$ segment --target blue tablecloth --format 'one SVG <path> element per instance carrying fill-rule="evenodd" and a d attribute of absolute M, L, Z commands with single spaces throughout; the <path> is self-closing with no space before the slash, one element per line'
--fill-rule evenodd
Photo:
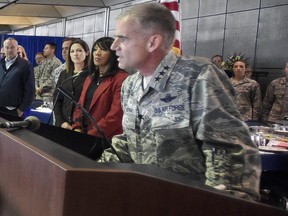
<path fill-rule="evenodd" d="M 47 108 L 39 108 L 39 107 L 36 109 L 32 109 L 28 110 L 25 114 L 25 117 L 32 116 L 33 116 L 37 117 L 40 121 L 41 122 L 46 124 L 50 124 L 53 125 L 53 113 L 51 109 Z"/>
<path fill-rule="evenodd" d="M 272 153 L 272 154 L 268 152 L 261 152 L 262 170 L 263 171 L 288 171 L 288 153 Z"/>

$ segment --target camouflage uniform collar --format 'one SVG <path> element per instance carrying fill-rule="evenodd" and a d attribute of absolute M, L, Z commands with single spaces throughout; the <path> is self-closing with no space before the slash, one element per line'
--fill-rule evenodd
<path fill-rule="evenodd" d="M 249 77 L 244 76 L 242 80 L 245 82 L 250 82 L 251 79 L 247 78 Z"/>
<path fill-rule="evenodd" d="M 48 62 L 51 62 L 55 60 L 56 59 L 58 58 L 54 55 L 54 56 L 50 58 L 46 58 L 47 63 Z"/>
<path fill-rule="evenodd" d="M 164 91 L 168 79 L 174 67 L 178 61 L 178 58 L 171 50 L 164 58 L 155 71 L 148 85 L 148 86 L 153 88 L 156 90 L 160 91 Z"/>
<path fill-rule="evenodd" d="M 281 84 L 285 84 L 288 83 L 288 77 L 284 76 L 286 77 L 284 77 L 280 80 Z"/>
<path fill-rule="evenodd" d="M 244 84 L 245 83 L 250 83 L 251 81 L 251 79 L 250 79 L 245 76 L 236 84 L 235 85 L 235 86 Z M 233 80 L 231 76 L 230 80 L 232 81 Z"/>

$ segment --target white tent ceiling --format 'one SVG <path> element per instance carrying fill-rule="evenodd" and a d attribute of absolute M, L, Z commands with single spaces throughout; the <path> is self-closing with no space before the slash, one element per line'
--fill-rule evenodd
<path fill-rule="evenodd" d="M 128 2 L 130 2 L 133 0 L 0 0 L 0 34 L 10 32 L 14 30 L 42 24 L 48 22 L 59 19 L 65 18 L 87 12 L 93 11 L 98 9 Z"/>

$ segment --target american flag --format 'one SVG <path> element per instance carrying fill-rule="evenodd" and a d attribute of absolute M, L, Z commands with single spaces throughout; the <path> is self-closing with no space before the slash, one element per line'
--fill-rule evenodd
<path fill-rule="evenodd" d="M 158 2 L 166 6 L 172 13 L 173 14 L 176 21 L 176 28 L 175 39 L 174 43 L 173 48 L 172 48 L 175 53 L 179 55 L 181 54 L 181 44 L 180 27 L 180 15 L 179 4 L 179 0 L 161 0 Z"/>

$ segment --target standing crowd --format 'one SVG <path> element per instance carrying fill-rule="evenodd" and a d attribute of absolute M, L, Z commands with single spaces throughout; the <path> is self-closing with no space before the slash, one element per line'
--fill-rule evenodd
<path fill-rule="evenodd" d="M 225 74 L 231 74 L 230 78 L 231 82 L 235 89 L 237 93 L 236 100 L 237 106 L 239 110 L 241 115 L 241 119 L 246 122 L 255 121 L 260 122 L 269 126 L 273 124 L 283 124 L 284 117 L 288 117 L 288 105 L 287 101 L 288 97 L 288 84 L 286 84 L 288 79 L 288 63 L 287 61 L 283 69 L 283 77 L 273 80 L 268 86 L 265 94 L 263 100 L 261 94 L 261 89 L 259 83 L 253 79 L 253 71 L 252 67 L 248 63 L 247 58 L 240 54 L 234 54 L 233 56 L 229 57 L 227 61 L 223 61 L 222 55 L 216 55 L 212 57 L 212 61 L 222 70 L 230 72 Z"/>
<path fill-rule="evenodd" d="M 0 75 L 0 111 L 10 114 L 20 116 L 29 108 L 33 100 L 38 99 L 53 104 L 56 126 L 82 133 L 86 133 L 101 138 L 105 137 L 111 142 L 98 162 L 120 162 L 143 164 L 151 164 L 195 179 L 208 186 L 248 199 L 259 200 L 260 158 L 257 146 L 251 141 L 249 130 L 244 121 L 259 120 L 270 122 L 276 122 L 282 119 L 288 111 L 285 101 L 287 96 L 288 62 L 285 67 L 286 77 L 275 80 L 269 85 L 262 105 L 260 85 L 246 75 L 247 63 L 243 58 L 233 61 L 230 68 L 223 72 L 221 65 L 223 61 L 221 56 L 215 56 L 215 65 L 208 58 L 176 56 L 171 50 L 175 35 L 175 20 L 171 12 L 164 5 L 153 3 L 135 5 L 121 13 L 117 21 L 116 38 L 104 37 L 97 39 L 90 50 L 86 42 L 78 38 L 66 38 L 62 45 L 63 64 L 55 55 L 57 47 L 54 43 L 46 43 L 43 52 L 36 53 L 37 66 L 33 69 L 32 64 L 20 54 L 18 42 L 12 38 L 7 38 L 3 44 L 4 56 L 1 60 Z M 138 71 L 128 77 L 127 69 L 134 69 Z"/>

